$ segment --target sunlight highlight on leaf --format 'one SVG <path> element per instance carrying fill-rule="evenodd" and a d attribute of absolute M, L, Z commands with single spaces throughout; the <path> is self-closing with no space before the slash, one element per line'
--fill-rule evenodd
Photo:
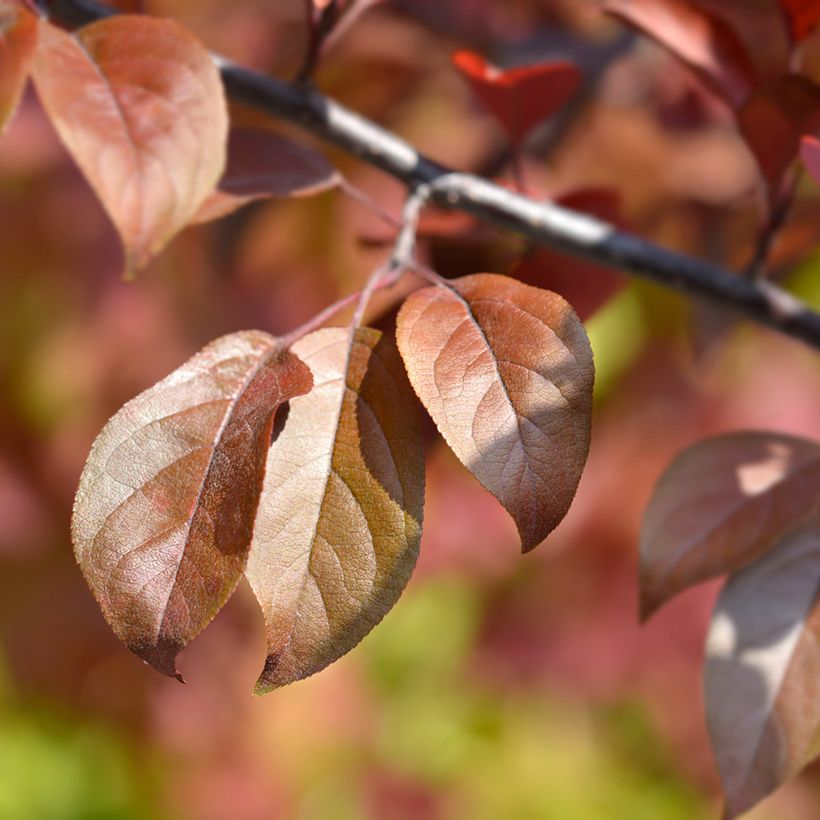
<path fill-rule="evenodd" d="M 292 349 L 312 370 L 316 384 L 308 395 L 292 400 L 286 424 L 271 448 L 246 575 L 265 615 L 268 648 L 266 663 L 255 690 L 260 694 L 315 673 L 350 650 L 380 621 L 400 596 L 415 565 L 420 540 L 424 497 L 423 451 L 415 415 L 416 404 L 394 344 L 375 330 L 359 329 L 354 339 L 347 328 L 330 328 L 305 336 Z"/>

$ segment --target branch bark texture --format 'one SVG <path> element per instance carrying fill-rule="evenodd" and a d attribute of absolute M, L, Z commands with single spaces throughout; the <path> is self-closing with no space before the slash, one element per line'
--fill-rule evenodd
<path fill-rule="evenodd" d="M 292 123 L 395 177 L 412 189 L 429 185 L 431 200 L 444 207 L 462 210 L 482 220 L 525 236 L 534 242 L 576 255 L 722 306 L 820 349 L 820 315 L 785 291 L 768 282 L 747 279 L 710 262 L 671 251 L 601 221 L 548 202 L 538 202 L 470 174 L 453 171 L 418 152 L 410 143 L 309 87 L 290 84 L 243 67 L 214 54 L 230 98 Z M 91 0 L 55 0 L 40 3 L 52 21 L 71 27 L 82 25 L 115 13 L 114 9 Z"/>

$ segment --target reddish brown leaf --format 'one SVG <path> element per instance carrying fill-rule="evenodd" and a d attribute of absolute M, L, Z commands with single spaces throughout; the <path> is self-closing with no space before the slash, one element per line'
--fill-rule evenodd
<path fill-rule="evenodd" d="M 315 386 L 310 394 L 292 401 L 287 423 L 272 447 L 246 574 L 265 615 L 268 647 L 267 659 L 256 690 L 259 694 L 315 673 L 354 647 L 383 617 L 399 597 L 410 576 L 418 554 L 424 499 L 424 462 L 414 398 L 393 342 L 372 329 L 359 329 L 354 342 L 348 329 L 330 327 L 303 338 L 292 348 L 314 372 Z"/>
<path fill-rule="evenodd" d="M 820 184 L 820 140 L 811 136 L 805 136 L 801 141 L 801 158 L 810 175 L 816 182 Z"/>
<path fill-rule="evenodd" d="M 339 185 L 341 178 L 333 166 L 317 151 L 269 131 L 248 129 L 232 129 L 229 136 L 227 166 L 215 192 L 210 195 L 193 220 L 200 223 L 220 218 L 253 201 L 273 197 L 300 197 L 320 193 Z"/>
<path fill-rule="evenodd" d="M 510 275 L 523 283 L 557 292 L 570 303 L 583 322 L 609 301 L 611 297 L 623 288 L 625 281 L 623 276 L 607 268 L 579 258 L 572 258 L 548 248 L 538 247 L 516 264 Z M 617 225 L 623 221 L 620 214 L 620 197 L 617 191 L 603 188 L 599 189 L 590 188 L 577 190 L 557 198 L 556 203 L 564 207 L 597 217 L 611 224 Z"/>
<path fill-rule="evenodd" d="M 179 230 L 189 223 L 219 180 L 224 167 L 227 132 L 227 110 L 219 73 L 205 49 L 184 27 L 168 20 L 124 15 L 96 22 L 70 35 L 43 22 L 34 74 L 38 93 L 64 143 L 99 196 L 122 237 L 126 253 L 126 268 L 129 274 L 144 266 Z"/>
<path fill-rule="evenodd" d="M 655 40 L 696 71 L 705 82 L 734 108 L 740 107 L 757 84 L 758 78 L 746 48 L 726 21 L 686 0 L 602 0 L 604 10 L 643 32 Z"/>
<path fill-rule="evenodd" d="M 479 54 L 468 51 L 457 51 L 452 56 L 453 63 L 470 84 L 474 94 L 506 130 L 514 142 L 521 143 L 534 127 L 566 105 L 581 85 L 582 75 L 576 66 L 567 62 L 552 62 L 507 70 L 503 70 L 489 63 Z"/>
<path fill-rule="evenodd" d="M 228 597 L 245 568 L 264 472 L 274 414 L 282 403 L 309 390 L 313 382 L 308 368 L 266 333 L 248 330 L 218 339 L 165 379 L 128 403 L 110 420 L 94 444 L 82 476 L 75 503 L 72 527 L 76 558 L 110 625 L 121 640 L 133 651 L 165 675 L 176 675 L 175 655 L 204 628 Z"/>
<path fill-rule="evenodd" d="M 647 617 L 666 601 L 689 586 L 740 568 L 767 551 L 786 534 L 815 514 L 820 506 L 820 444 L 771 432 L 747 432 L 727 435 L 699 442 L 677 458 L 658 482 L 646 513 L 641 540 L 641 609 L 643 617 Z"/>
<path fill-rule="evenodd" d="M 800 140 L 803 135 L 814 131 L 820 124 L 820 87 L 804 76 L 788 75 L 757 89 L 739 113 L 739 121 L 741 132 L 755 157 L 766 182 L 770 201 L 775 203 L 780 195 L 783 177 L 800 150 Z"/>
<path fill-rule="evenodd" d="M 569 305 L 559 296 L 498 275 L 480 274 L 452 281 L 453 288 L 431 287 L 416 292 L 405 301 L 398 318 L 397 333 L 399 347 L 414 388 L 452 450 L 480 482 L 502 502 L 517 524 L 524 552 L 538 545 L 564 517 L 574 496 L 589 449 L 593 377 L 592 353 L 583 327 Z"/>
<path fill-rule="evenodd" d="M 37 22 L 33 15 L 14 0 L 0 0 L 0 136 L 10 120 L 19 102 L 29 71 L 37 41 Z"/>
<path fill-rule="evenodd" d="M 732 577 L 720 595 L 709 632 L 705 673 L 705 695 L 708 727 L 726 799 L 726 817 L 733 818 L 747 811 L 794 775 L 820 753 L 820 700 L 818 689 L 820 673 L 820 520 L 816 520 L 785 538 L 762 557 Z"/>
<path fill-rule="evenodd" d="M 820 22 L 820 0 L 777 0 L 784 12 L 789 23 L 790 35 L 794 42 L 800 42 L 810 35 Z"/>

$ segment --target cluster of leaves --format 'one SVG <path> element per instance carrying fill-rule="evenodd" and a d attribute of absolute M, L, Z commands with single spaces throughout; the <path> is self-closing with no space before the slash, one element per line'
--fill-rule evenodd
<path fill-rule="evenodd" d="M 426 286 L 407 297 L 397 317 L 395 335 L 353 324 L 278 337 L 247 330 L 217 339 L 162 381 L 125 405 L 108 423 L 93 446 L 77 492 L 72 531 L 78 561 L 113 631 L 130 649 L 165 675 L 178 676 L 176 656 L 211 620 L 245 575 L 259 602 L 266 623 L 267 657 L 256 687 L 261 693 L 319 671 L 353 647 L 395 603 L 410 577 L 418 552 L 424 507 L 424 457 L 415 408 L 419 399 L 455 455 L 513 517 L 525 552 L 537 546 L 563 518 L 572 502 L 589 449 L 593 376 L 592 353 L 578 315 L 561 296 L 503 275 L 477 274 Z M 661 481 L 648 511 L 641 550 L 642 615 L 647 616 L 689 585 L 731 572 L 717 606 L 707 648 L 706 685 L 708 721 L 731 816 L 754 805 L 817 754 L 820 708 L 813 682 L 817 665 L 820 444 L 769 433 L 745 433 L 703 442 L 679 458 Z M 34 16 L 20 1 L 0 0 L 0 129 L 11 118 L 29 73 L 53 124 L 119 231 L 129 275 L 141 268 L 187 225 L 217 219 L 258 198 L 309 194 L 341 184 L 339 173 L 319 154 L 269 131 L 231 129 L 219 72 L 204 47 L 186 29 L 171 21 L 122 15 L 68 33 Z M 604 10 L 653 37 L 690 66 L 727 105 L 760 169 L 768 222 L 788 202 L 794 161 L 800 152 L 810 173 L 820 179 L 820 86 L 795 70 L 802 45 L 820 21 L 820 2 L 779 2 L 788 48 L 764 67 L 726 19 L 688 0 L 602 0 Z M 459 51 L 452 58 L 477 98 L 504 127 L 516 153 L 542 121 L 565 108 L 581 86 L 581 71 L 568 61 L 501 70 L 471 51 Z M 343 9 L 349 21 L 369 3 L 312 3 L 313 60 Z M 569 206 L 612 209 L 609 192 L 578 191 L 566 198 Z M 514 274 L 527 281 L 526 262 Z"/>
<path fill-rule="evenodd" d="M 107 425 L 93 446 L 77 492 L 72 532 L 78 561 L 113 630 L 133 651 L 164 674 L 177 676 L 176 654 L 206 626 L 245 574 L 258 599 L 267 625 L 268 657 L 257 688 L 262 692 L 318 671 L 354 646 L 393 605 L 409 579 L 419 547 L 424 496 L 423 452 L 412 395 L 414 389 L 457 456 L 513 515 L 526 551 L 538 545 L 563 518 L 574 496 L 589 446 L 593 372 L 590 346 L 577 316 L 561 297 L 500 276 L 477 275 L 419 290 L 408 299 L 397 320 L 397 344 L 377 331 L 356 327 L 320 330 L 284 340 L 256 331 L 235 333 L 215 341 L 164 380 L 126 405 Z M 174 22 L 125 16 L 97 22 L 70 34 L 33 18 L 19 6 L 6 4 L 15 17 L 6 30 L 9 43 L 24 42 L 16 73 L 21 79 L 30 60 L 38 93 L 57 130 L 119 229 L 130 273 L 142 266 L 186 224 L 223 215 L 256 197 L 319 190 L 338 180 L 325 161 L 270 133 L 229 130 L 219 73 L 202 45 Z M 287 418 L 274 429 L 278 409 L 287 403 Z"/>

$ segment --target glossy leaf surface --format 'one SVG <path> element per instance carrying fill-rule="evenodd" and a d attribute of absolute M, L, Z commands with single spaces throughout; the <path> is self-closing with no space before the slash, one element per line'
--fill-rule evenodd
<path fill-rule="evenodd" d="M 820 446 L 812 442 L 771 432 L 748 432 L 727 435 L 702 441 L 687 450 L 675 460 L 657 484 L 645 517 L 640 547 L 641 609 L 645 618 L 674 595 L 692 585 L 740 568 L 768 550 L 790 531 L 811 517 L 820 507 Z"/>
<path fill-rule="evenodd" d="M 36 45 L 37 35 L 37 22 L 33 15 L 14 0 L 0 0 L 0 136 L 10 120 L 18 104 L 23 91 Z"/>
<path fill-rule="evenodd" d="M 293 400 L 285 426 L 271 448 L 250 558 L 246 574 L 265 615 L 268 649 L 264 670 L 256 686 L 259 693 L 314 674 L 351 649 L 377 624 L 398 599 L 415 565 L 420 540 L 424 497 L 423 451 L 416 420 L 417 405 L 393 343 L 374 330 L 358 330 L 353 345 L 347 328 L 330 328 L 313 333 L 296 343 L 292 349 L 311 368 L 316 384 L 309 395 Z"/>
<path fill-rule="evenodd" d="M 131 274 L 145 265 L 179 230 L 189 223 L 219 180 L 224 168 L 228 121 L 226 104 L 219 73 L 204 47 L 182 26 L 170 20 L 123 15 L 99 21 L 70 34 L 44 23 L 40 27 L 40 42 L 34 75 L 38 93 L 61 138 L 101 200 L 126 246 L 126 271 Z"/>
<path fill-rule="evenodd" d="M 476 97 L 494 116 L 506 130 L 514 142 L 521 142 L 535 126 L 564 107 L 579 89 L 582 79 L 579 69 L 571 63 L 557 61 L 507 70 L 503 70 L 489 63 L 479 54 L 468 51 L 456 51 L 452 57 L 454 65 L 469 83 Z"/>
<path fill-rule="evenodd" d="M 516 521 L 524 552 L 535 548 L 564 517 L 574 496 L 588 454 L 594 372 L 591 351 L 584 328 L 567 302 L 556 294 L 521 284 L 504 276 L 481 274 L 453 280 L 453 288 L 429 287 L 410 295 L 400 311 L 397 328 L 398 344 L 414 388 L 452 450 L 483 486 L 495 495 Z"/>
<path fill-rule="evenodd" d="M 703 80 L 732 106 L 736 108 L 742 105 L 756 85 L 756 73 L 745 47 L 729 24 L 721 18 L 686 0 L 604 0 L 603 9 L 651 37 L 696 71 Z"/>
<path fill-rule="evenodd" d="M 731 578 L 719 597 L 709 632 L 705 673 L 705 692 L 708 726 L 726 799 L 726 816 L 735 818 L 766 797 L 820 753 L 820 601 L 820 520 L 815 521 L 785 538 L 763 556 Z"/>
<path fill-rule="evenodd" d="M 76 496 L 72 526 L 76 558 L 107 619 L 119 638 L 133 651 L 165 675 L 176 675 L 175 655 L 204 628 L 225 601 L 244 571 L 263 478 L 274 415 L 280 404 L 311 389 L 310 370 L 292 354 L 281 350 L 278 340 L 262 332 L 249 331 L 228 335 L 210 344 L 180 368 L 124 406 L 107 424 L 92 447 Z"/>
<path fill-rule="evenodd" d="M 255 200 L 273 198 L 310 196 L 331 189 L 339 184 L 341 178 L 333 166 L 317 151 L 269 131 L 250 129 L 233 129 L 229 137 L 227 166 L 215 192 L 210 195 L 197 214 L 196 222 L 204 222 L 220 218 Z"/>

